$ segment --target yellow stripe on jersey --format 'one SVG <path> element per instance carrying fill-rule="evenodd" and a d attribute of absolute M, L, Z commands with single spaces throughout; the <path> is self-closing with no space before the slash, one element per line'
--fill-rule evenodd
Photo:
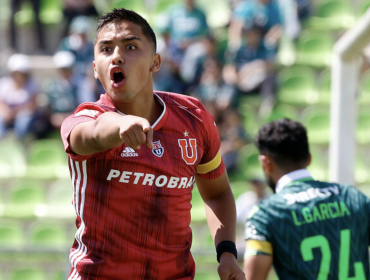
<path fill-rule="evenodd" d="M 218 152 L 214 159 L 213 158 L 210 162 L 203 164 L 199 164 L 197 167 L 197 173 L 200 174 L 205 174 L 217 168 L 221 163 L 221 158 L 222 160 L 220 153 Z"/>
<path fill-rule="evenodd" d="M 272 255 L 273 253 L 273 249 L 271 243 L 267 241 L 253 240 L 247 240 L 246 243 L 246 253 L 249 255 L 255 255 L 259 253 L 263 253 L 265 254 Z"/>

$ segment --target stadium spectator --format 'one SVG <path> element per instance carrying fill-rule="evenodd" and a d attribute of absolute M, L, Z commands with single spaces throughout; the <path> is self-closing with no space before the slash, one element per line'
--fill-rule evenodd
<path fill-rule="evenodd" d="M 264 280 L 273 264 L 279 279 L 369 279 L 369 251 L 370 223 L 370 199 L 352 186 L 335 183 L 329 183 L 314 180 L 306 168 L 311 160 L 306 129 L 299 123 L 284 118 L 261 126 L 255 141 L 260 153 L 259 158 L 268 184 L 276 194 L 264 200 L 254 209 L 246 224 L 245 236 L 246 240 L 246 249 L 244 261 L 244 269 L 247 279 Z"/>
<path fill-rule="evenodd" d="M 204 12 L 199 8 L 195 5 L 195 0 L 183 0 L 183 3 L 175 4 L 169 8 L 167 13 L 167 18 L 166 23 L 163 28 L 166 28 L 169 34 L 170 40 L 170 46 L 174 54 L 176 55 L 173 60 L 179 65 L 181 64 L 183 57 L 185 51 L 191 43 L 198 41 L 202 37 L 206 36 L 209 30 L 207 23 L 206 16 Z"/>
<path fill-rule="evenodd" d="M 278 0 L 246 0 L 240 2 L 235 9 L 231 18 L 229 29 L 229 52 L 236 49 L 242 44 L 242 34 L 244 29 L 249 29 L 253 26 L 259 26 L 263 33 L 263 40 L 266 47 L 276 51 L 279 40 L 283 32 L 283 21 L 281 11 L 279 5 Z"/>
<path fill-rule="evenodd" d="M 275 99 L 277 85 L 274 67 L 276 53 L 266 47 L 262 39 L 263 35 L 263 32 L 260 27 L 255 25 L 243 30 L 243 43 L 236 52 L 226 52 L 227 62 L 223 69 L 223 78 L 227 84 L 236 86 L 242 95 L 259 93 L 263 97 L 263 101 L 261 105 L 260 112 L 272 109 Z"/>
<path fill-rule="evenodd" d="M 184 95 L 153 91 L 152 73 L 159 70 L 161 62 L 160 55 L 156 54 L 156 40 L 154 32 L 146 21 L 136 13 L 123 9 L 114 9 L 100 19 L 96 39 L 94 68 L 96 78 L 100 79 L 107 92 L 98 102 L 81 104 L 62 124 L 61 133 L 69 161 L 74 187 L 74 205 L 78 214 L 76 224 L 78 229 L 70 256 L 72 266 L 70 278 L 109 280 L 126 278 L 131 279 L 194 279 L 195 264 L 190 251 L 192 240 L 190 224 L 191 194 L 192 186 L 195 181 L 206 204 L 208 223 L 217 248 L 217 258 L 220 263 L 218 270 L 221 279 L 245 279 L 236 259 L 235 234 L 235 202 L 230 188 L 222 159 L 219 153 L 219 136 L 212 116 L 198 100 Z"/>
<path fill-rule="evenodd" d="M 23 54 L 14 54 L 8 59 L 7 66 L 10 74 L 0 79 L 0 137 L 4 137 L 10 129 L 13 129 L 16 137 L 22 140 L 28 133 L 32 133 L 32 121 L 35 117 L 36 109 L 36 98 L 39 92 L 38 86 L 32 78 L 30 72 L 30 62 L 28 57 Z"/>
<path fill-rule="evenodd" d="M 89 75 L 88 71 L 92 72 L 92 62 L 94 58 L 94 47 L 92 41 L 89 37 L 89 35 L 95 27 L 95 22 L 89 18 L 85 16 L 78 16 L 72 20 L 70 27 L 69 35 L 61 40 L 58 50 L 61 51 L 67 51 L 71 52 L 75 55 L 76 61 L 75 60 L 74 70 L 76 74 L 85 75 Z"/>
<path fill-rule="evenodd" d="M 19 35 L 17 35 L 17 30 L 16 26 L 15 17 L 16 13 L 20 10 L 22 3 L 27 1 L 31 3 L 32 5 L 35 17 L 35 24 L 37 36 L 37 41 L 38 47 L 40 52 L 45 52 L 46 48 L 43 28 L 42 24 L 40 20 L 40 10 L 41 0 L 11 0 L 10 3 L 11 10 L 9 28 L 10 38 L 10 42 L 11 48 L 16 52 L 20 51 L 17 45 L 17 38 L 19 38 Z"/>
<path fill-rule="evenodd" d="M 203 68 L 199 69 L 200 80 L 194 90 L 190 92 L 192 96 L 199 98 L 205 105 L 208 109 L 211 105 L 213 108 L 212 110 L 216 117 L 217 116 L 228 112 L 224 111 L 230 108 L 235 109 L 236 105 L 236 93 L 235 87 L 229 85 L 224 82 L 222 78 L 222 71 L 220 63 L 214 58 L 210 57 L 203 62 Z"/>
<path fill-rule="evenodd" d="M 58 76 L 45 81 L 42 88 L 42 93 L 46 98 L 48 106 L 47 107 L 47 114 L 53 129 L 59 131 L 62 123 L 66 117 L 73 113 L 78 105 L 84 102 L 92 102 L 96 100 L 92 86 L 94 84 L 87 77 L 74 73 L 75 57 L 73 53 L 66 51 L 59 51 L 54 55 L 53 60 L 54 64 L 58 70 Z"/>
<path fill-rule="evenodd" d="M 68 35 L 73 19 L 80 16 L 84 16 L 96 19 L 99 15 L 96 9 L 94 2 L 94 0 L 63 0 L 64 4 L 63 13 L 66 23 L 62 36 L 65 37 Z"/>
<path fill-rule="evenodd" d="M 232 173 L 237 171 L 237 158 L 241 148 L 247 144 L 249 140 L 246 132 L 243 126 L 240 114 L 236 111 L 235 107 L 227 107 L 226 109 L 220 110 L 219 105 L 215 108 L 219 109 L 217 113 L 220 119 L 217 121 L 221 142 L 220 153 L 222 156 L 228 173 Z"/>
<path fill-rule="evenodd" d="M 279 8 L 281 12 L 283 29 L 284 29 L 283 35 L 288 39 L 290 40 L 294 40 L 298 38 L 300 34 L 301 30 L 301 20 L 299 17 L 297 0 L 277 0 L 278 2 Z"/>
<path fill-rule="evenodd" d="M 154 90 L 166 91 L 181 92 L 185 92 L 186 85 L 183 80 L 180 76 L 178 63 L 176 63 L 176 54 L 173 53 L 173 50 L 170 46 L 170 41 L 169 34 L 166 30 L 161 30 L 161 35 L 158 40 L 157 46 L 158 52 L 161 57 L 161 71 L 153 73 L 154 85 Z"/>
<path fill-rule="evenodd" d="M 238 197 L 236 201 L 237 217 L 237 223 L 245 225 L 249 214 L 253 207 L 258 204 L 263 200 L 269 197 L 270 193 L 266 189 L 264 182 L 259 179 L 255 178 L 255 179 L 250 180 L 250 185 L 252 188 L 252 190 L 249 190 Z"/>
<path fill-rule="evenodd" d="M 297 4 L 298 17 L 301 22 L 309 18 L 312 14 L 312 0 L 295 0 L 295 1 Z"/>

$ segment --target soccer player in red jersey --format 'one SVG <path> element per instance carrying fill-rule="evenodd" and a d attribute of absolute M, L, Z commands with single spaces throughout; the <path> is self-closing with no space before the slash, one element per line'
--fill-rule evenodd
<path fill-rule="evenodd" d="M 197 99 L 179 94 L 153 91 L 152 73 L 157 72 L 161 64 L 161 58 L 156 52 L 156 40 L 154 32 L 145 20 L 134 12 L 123 9 L 115 9 L 100 19 L 94 44 L 95 59 L 93 63 L 95 75 L 101 82 L 107 92 L 96 103 L 83 103 L 64 122 L 61 129 L 62 138 L 69 157 L 69 163 L 74 192 L 73 203 L 77 215 L 75 240 L 70 253 L 71 271 L 68 279 L 95 280 L 150 279 L 194 279 L 195 263 L 190 251 L 192 236 L 190 226 L 191 192 L 195 181 L 205 203 L 208 224 L 215 243 L 219 263 L 218 272 L 221 279 L 246 279 L 236 260 L 235 237 L 235 204 L 223 162 L 219 153 L 220 141 L 213 117 Z"/>

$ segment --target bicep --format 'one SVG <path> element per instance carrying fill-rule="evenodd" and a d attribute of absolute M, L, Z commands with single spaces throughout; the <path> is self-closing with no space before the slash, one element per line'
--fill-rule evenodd
<path fill-rule="evenodd" d="M 244 259 L 244 271 L 246 278 L 246 280 L 266 280 L 269 272 L 272 266 L 273 259 L 271 255 L 252 255 L 254 256 L 249 256 Z"/>
<path fill-rule="evenodd" d="M 231 191 L 228 179 L 227 173 L 225 170 L 222 175 L 217 178 L 213 179 L 209 179 L 203 178 L 198 175 L 196 175 L 196 182 L 199 192 L 201 195 L 204 201 L 205 201 L 217 198 L 225 193 L 229 191 L 231 192 Z"/>

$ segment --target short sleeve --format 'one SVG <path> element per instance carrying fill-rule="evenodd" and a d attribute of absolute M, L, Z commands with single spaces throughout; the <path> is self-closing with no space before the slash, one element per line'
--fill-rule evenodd
<path fill-rule="evenodd" d="M 104 111 L 104 110 L 95 104 L 91 103 L 83 103 L 78 107 L 73 115 L 71 115 L 64 120 L 61 127 L 61 135 L 65 150 L 71 157 L 76 156 L 70 148 L 69 139 L 70 134 L 74 127 L 79 124 L 97 119 Z"/>
<path fill-rule="evenodd" d="M 203 156 L 200 163 L 197 167 L 197 172 L 200 177 L 207 179 L 213 179 L 217 178 L 222 175 L 225 170 L 225 166 L 222 158 L 219 152 L 220 146 L 220 139 L 217 126 L 211 113 L 203 107 L 202 118 L 203 123 L 202 134 L 204 139 L 203 142 Z"/>
<path fill-rule="evenodd" d="M 258 254 L 272 255 L 273 251 L 272 248 L 271 237 L 270 232 L 268 228 L 268 219 L 267 215 L 264 210 L 259 208 L 259 206 L 255 206 L 251 211 L 248 219 L 245 226 L 245 240 L 247 241 L 245 255 L 260 255 Z"/>

